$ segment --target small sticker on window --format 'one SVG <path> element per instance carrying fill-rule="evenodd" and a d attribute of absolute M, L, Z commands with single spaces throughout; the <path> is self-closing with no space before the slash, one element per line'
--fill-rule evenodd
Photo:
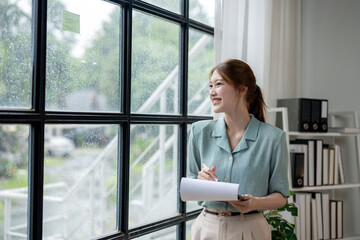
<path fill-rule="evenodd" d="M 72 32 L 76 33 L 80 33 L 80 15 L 64 10 L 63 13 L 63 22 L 62 26 L 63 30 Z"/>

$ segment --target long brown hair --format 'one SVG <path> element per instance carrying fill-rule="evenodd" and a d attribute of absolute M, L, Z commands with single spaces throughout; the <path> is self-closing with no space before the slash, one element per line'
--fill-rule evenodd
<path fill-rule="evenodd" d="M 210 79 L 215 69 L 221 77 L 227 82 L 231 84 L 236 88 L 240 90 L 244 87 L 248 88 L 246 95 L 247 106 L 249 113 L 253 114 L 259 121 L 265 122 L 265 111 L 266 105 L 264 101 L 262 92 L 260 88 L 256 83 L 256 79 L 254 74 L 252 70 L 248 64 L 240 60 L 236 59 L 229 59 L 215 66 L 210 72 Z"/>

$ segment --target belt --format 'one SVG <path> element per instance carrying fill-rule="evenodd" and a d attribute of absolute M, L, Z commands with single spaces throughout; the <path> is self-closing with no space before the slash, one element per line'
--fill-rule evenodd
<path fill-rule="evenodd" d="M 245 213 L 239 212 L 227 212 L 221 211 L 215 212 L 217 211 L 211 211 L 207 209 L 204 209 L 204 212 L 214 215 L 221 216 L 232 216 L 247 215 L 252 214 L 259 213 L 261 212 L 257 211 L 256 210 Z"/>

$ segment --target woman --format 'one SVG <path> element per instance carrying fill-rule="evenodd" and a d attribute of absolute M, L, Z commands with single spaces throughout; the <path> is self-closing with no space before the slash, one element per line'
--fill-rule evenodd
<path fill-rule="evenodd" d="M 216 239 L 220 240 L 241 239 L 259 239 L 263 240 L 271 239 L 271 230 L 261 211 L 285 206 L 289 192 L 287 174 L 288 156 L 285 132 L 271 125 L 265 123 L 264 114 L 265 105 L 261 90 L 256 83 L 256 79 L 251 69 L 245 62 L 234 59 L 230 59 L 214 67 L 210 72 L 209 93 L 215 114 L 223 112 L 225 116 L 217 120 L 200 121 L 193 124 L 189 140 L 188 153 L 188 177 L 212 181 L 216 179 L 223 182 L 238 183 L 242 200 L 227 202 L 203 201 L 198 203 L 205 208 L 192 225 L 192 236 L 193 240 Z"/>

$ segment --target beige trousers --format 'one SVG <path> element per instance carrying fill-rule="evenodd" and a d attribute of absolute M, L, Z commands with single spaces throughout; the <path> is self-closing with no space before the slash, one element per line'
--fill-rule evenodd
<path fill-rule="evenodd" d="M 191 230 L 192 240 L 271 240 L 271 230 L 269 225 L 263 215 L 260 213 L 246 215 L 232 216 L 217 216 L 212 214 L 206 213 L 202 211 L 192 224 Z"/>

